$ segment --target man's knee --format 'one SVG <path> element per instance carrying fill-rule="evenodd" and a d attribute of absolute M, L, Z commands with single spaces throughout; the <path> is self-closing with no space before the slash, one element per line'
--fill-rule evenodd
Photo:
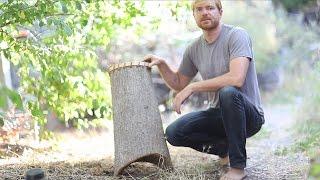
<path fill-rule="evenodd" d="M 179 139 L 182 139 L 178 137 L 180 136 L 177 136 L 177 128 L 176 130 L 175 126 L 170 125 L 166 128 L 165 133 L 166 139 L 171 145 L 176 146 L 181 146 L 181 143 Z"/>
<path fill-rule="evenodd" d="M 238 89 L 233 86 L 228 86 L 221 88 L 219 91 L 219 97 L 220 101 L 224 102 L 228 102 L 233 101 L 236 96 L 238 95 L 239 91 Z"/>

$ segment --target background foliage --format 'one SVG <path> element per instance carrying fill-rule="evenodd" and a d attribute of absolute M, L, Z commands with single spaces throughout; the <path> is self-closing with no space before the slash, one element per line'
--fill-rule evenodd
<path fill-rule="evenodd" d="M 25 1 L 17 1 L 9 0 L 1 3 L 0 31 L 1 47 L 1 51 L 5 57 L 14 63 L 19 69 L 19 74 L 21 78 L 21 88 L 19 91 L 31 95 L 32 98 L 24 98 L 25 108 L 29 109 L 36 123 L 40 124 L 42 135 L 49 135 L 45 131 L 45 125 L 47 122 L 46 115 L 48 111 L 52 111 L 68 125 L 70 124 L 77 127 L 89 127 L 88 120 L 103 118 L 111 119 L 111 102 L 107 76 L 97 65 L 97 57 L 95 53 L 96 48 L 100 46 L 105 47 L 116 34 L 117 29 L 121 28 L 125 28 L 131 25 L 133 19 L 138 16 L 145 15 L 142 10 L 143 2 L 123 1 L 92 1 L 88 0 L 84 1 L 68 1 L 64 0 L 56 1 L 49 0 Z"/>

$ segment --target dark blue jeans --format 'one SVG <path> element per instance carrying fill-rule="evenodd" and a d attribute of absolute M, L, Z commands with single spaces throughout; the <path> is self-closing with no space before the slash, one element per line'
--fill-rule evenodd
<path fill-rule="evenodd" d="M 220 108 L 209 108 L 208 110 L 189 113 L 181 117 L 168 126 L 165 133 L 167 140 L 171 145 L 189 147 L 201 152 L 217 155 L 221 157 L 225 157 L 229 154 L 230 163 L 230 167 L 243 169 L 246 165 L 246 161 L 247 157 L 246 152 L 246 138 L 250 137 L 257 133 L 261 128 L 261 127 L 264 122 L 264 117 L 257 110 L 252 103 L 248 101 L 238 89 L 234 87 L 229 86 L 220 89 L 219 94 Z"/>

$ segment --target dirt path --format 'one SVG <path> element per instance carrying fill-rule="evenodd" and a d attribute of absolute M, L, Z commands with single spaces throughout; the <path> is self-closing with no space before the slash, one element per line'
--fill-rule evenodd
<path fill-rule="evenodd" d="M 294 138 L 292 134 L 292 130 L 294 122 L 294 107 L 290 106 L 274 106 L 272 107 L 265 107 L 265 114 L 266 122 L 261 133 L 256 135 L 258 136 L 249 140 L 248 141 L 248 157 L 251 159 L 248 159 L 248 165 L 246 170 L 249 175 L 249 179 L 293 179 L 306 179 L 308 173 L 309 165 L 309 159 L 305 155 L 301 153 L 295 154 L 281 155 L 281 153 L 276 153 L 283 148 L 288 147 L 294 143 Z"/>
<path fill-rule="evenodd" d="M 34 167 L 39 167 L 44 169 L 50 179 L 114 179 L 113 174 L 113 137 L 112 130 L 101 134 L 93 133 L 87 133 L 63 134 L 64 140 L 60 142 L 53 149 L 38 151 L 26 151 L 23 155 L 6 159 L 0 159 L 0 179 L 22 179 L 27 169 Z M 296 180 L 305 179 L 309 165 L 309 160 L 302 154 L 276 155 L 279 148 L 288 146 L 293 142 L 293 138 L 290 133 L 290 127 L 293 123 L 293 108 L 289 106 L 275 106 L 265 108 L 266 119 L 266 123 L 261 131 L 253 138 L 249 139 L 247 143 L 248 155 L 248 165 L 246 169 L 248 176 L 247 180 L 281 179 Z M 173 147 L 169 145 L 170 152 L 175 169 L 173 172 L 162 171 L 154 166 L 147 163 L 135 163 L 125 170 L 125 174 L 121 178 L 126 179 L 179 179 L 183 180 L 188 179 L 200 180 L 209 179 L 218 179 L 224 170 L 218 165 L 217 157 L 195 151 L 189 148 Z M 163 117 L 165 125 L 171 120 L 176 118 L 176 114 L 167 115 Z"/>

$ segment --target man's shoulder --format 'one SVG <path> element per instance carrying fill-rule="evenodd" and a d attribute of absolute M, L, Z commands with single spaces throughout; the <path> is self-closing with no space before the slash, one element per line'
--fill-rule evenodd
<path fill-rule="evenodd" d="M 245 28 L 238 26 L 230 25 L 228 24 L 224 24 L 224 28 L 227 33 L 228 31 L 229 36 L 235 35 L 233 34 L 243 33 L 247 34 L 247 30 Z"/>
<path fill-rule="evenodd" d="M 229 25 L 225 25 L 225 28 L 227 32 L 226 34 L 227 34 L 226 36 L 228 40 L 227 39 L 227 43 L 229 46 L 231 42 L 231 44 L 234 42 L 239 40 L 240 39 L 245 40 L 249 40 L 251 43 L 251 38 L 249 34 L 246 29 L 242 28 L 243 27 Z"/>

